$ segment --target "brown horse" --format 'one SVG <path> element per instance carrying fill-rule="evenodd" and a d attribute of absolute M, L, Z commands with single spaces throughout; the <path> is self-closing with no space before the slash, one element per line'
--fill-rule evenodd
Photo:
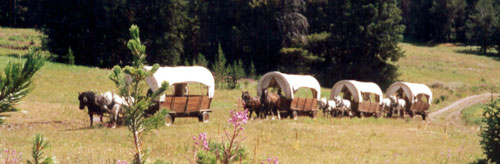
<path fill-rule="evenodd" d="M 251 97 L 247 90 L 244 93 L 243 91 L 241 96 L 244 104 L 243 105 L 244 109 L 248 109 L 249 113 L 248 117 L 251 118 L 253 112 L 255 111 L 255 112 L 258 118 L 262 108 L 262 104 L 259 98 L 260 97 Z"/>
<path fill-rule="evenodd" d="M 280 97 L 281 89 L 278 89 L 278 94 L 275 93 L 271 93 L 266 90 L 265 89 L 264 94 L 261 95 L 261 101 L 263 105 L 263 109 L 262 112 L 264 112 L 264 116 L 267 117 L 267 116 L 270 112 L 273 120 L 275 113 L 278 117 L 278 119 L 281 119 L 280 113 L 279 111 L 281 103 L 280 100 L 281 99 Z"/>

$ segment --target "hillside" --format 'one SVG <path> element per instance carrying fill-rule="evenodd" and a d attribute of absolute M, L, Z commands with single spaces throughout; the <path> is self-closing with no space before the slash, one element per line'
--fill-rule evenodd
<path fill-rule="evenodd" d="M 479 143 L 478 130 L 447 127 L 443 124 L 437 123 L 424 124 L 418 119 L 413 120 L 364 118 L 340 119 L 325 118 L 321 116 L 316 120 L 301 116 L 298 121 L 288 120 L 254 120 L 245 125 L 244 134 L 246 138 L 243 142 L 247 149 L 249 160 L 255 163 L 268 157 L 278 157 L 281 163 L 297 163 L 297 161 L 308 161 L 312 163 L 464 163 L 471 162 L 483 156 Z M 20 112 L 7 113 L 7 122 L 0 126 L 0 149 L 9 148 L 24 152 L 23 157 L 28 159 L 31 146 L 31 137 L 36 133 L 43 133 L 52 144 L 47 154 L 54 155 L 63 163 L 112 163 L 116 160 L 131 159 L 132 141 L 126 127 L 111 129 L 103 127 L 88 128 L 89 123 L 86 112 L 79 110 L 77 96 L 78 92 L 90 90 L 101 92 L 115 88 L 107 77 L 110 71 L 101 69 L 48 62 L 44 68 L 35 76 L 36 89 L 17 106 Z M 422 83 L 432 86 L 434 97 L 440 101 L 433 101 L 432 110 L 436 110 L 462 97 L 473 94 L 498 90 L 500 78 L 494 71 L 500 69 L 500 63 L 496 57 L 476 55 L 470 52 L 468 47 L 437 45 L 439 46 L 425 46 L 401 43 L 406 56 L 397 63 L 400 69 L 401 80 Z M 219 141 L 223 130 L 228 128 L 227 120 L 230 110 L 237 109 L 235 105 L 241 93 L 239 90 L 217 90 L 214 99 L 212 107 L 215 111 L 211 114 L 210 123 L 203 124 L 192 118 L 179 118 L 172 127 L 163 127 L 150 133 L 146 138 L 146 146 L 152 150 L 151 159 L 161 159 L 175 163 L 187 163 L 191 154 L 192 137 L 202 132 L 207 132 L 212 141 Z M 24 55 L 25 50 L 11 52 L 0 46 L 0 68 L 4 68 L 8 60 L 21 60 L 10 54 Z M 12 32 L 13 29 L 0 29 L 0 36 L 6 36 L 16 32 L 20 34 L 31 33 L 39 34 L 31 30 L 23 30 Z M 255 96 L 255 82 L 240 90 L 248 90 Z M 326 87 L 322 93 L 325 97 L 329 92 Z M 16 44 L 9 40 L 7 44 Z"/>

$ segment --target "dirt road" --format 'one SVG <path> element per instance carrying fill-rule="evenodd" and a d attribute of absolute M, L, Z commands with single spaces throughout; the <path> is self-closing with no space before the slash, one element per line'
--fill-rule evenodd
<path fill-rule="evenodd" d="M 485 94 L 469 96 L 465 98 L 459 100 L 443 108 L 429 114 L 429 120 L 432 121 L 436 121 L 441 118 L 444 118 L 445 121 L 457 126 L 459 125 L 463 125 L 461 119 L 461 111 L 466 108 L 475 104 L 488 101 L 493 97 L 494 98 L 500 96 L 500 94 L 494 94 L 489 93 Z"/>

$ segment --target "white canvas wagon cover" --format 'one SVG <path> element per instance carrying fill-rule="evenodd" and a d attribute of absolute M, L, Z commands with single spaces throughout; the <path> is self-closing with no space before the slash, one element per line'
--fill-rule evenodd
<path fill-rule="evenodd" d="M 313 91 L 313 95 L 316 99 L 320 99 L 320 93 L 321 88 L 319 83 L 313 76 L 307 75 L 295 75 L 287 74 L 276 71 L 272 72 L 269 72 L 262 76 L 258 83 L 257 92 L 258 96 L 261 96 L 263 94 L 263 90 L 270 87 L 279 87 L 288 99 L 294 99 L 294 92 L 303 87 L 311 89 Z"/>
<path fill-rule="evenodd" d="M 338 96 L 341 92 L 344 87 L 348 87 L 347 88 L 352 95 L 355 102 L 362 102 L 363 100 L 361 97 L 361 93 L 371 93 L 375 94 L 379 96 L 379 103 L 383 103 L 380 101 L 383 97 L 383 93 L 381 89 L 376 83 L 370 82 L 362 82 L 354 80 L 342 80 L 336 83 L 335 83 L 331 90 L 330 100 L 334 98 L 332 97 Z"/>
<path fill-rule="evenodd" d="M 399 90 L 399 89 L 403 89 L 404 92 L 406 96 L 413 104 L 415 101 L 415 97 L 420 94 L 423 94 L 429 96 L 427 104 L 428 103 L 430 104 L 432 101 L 432 92 L 429 87 L 424 84 L 413 83 L 403 82 L 396 82 L 392 84 L 391 84 L 387 90 L 386 91 L 386 96 L 389 96 L 393 94 Z"/>
<path fill-rule="evenodd" d="M 154 73 L 152 77 L 146 78 L 147 83 L 151 89 L 151 90 L 156 91 L 161 85 L 164 81 L 168 82 L 170 86 L 177 84 L 190 83 L 200 83 L 208 87 L 208 95 L 211 99 L 214 95 L 214 87 L 215 87 L 213 75 L 207 68 L 199 66 L 180 66 L 178 67 L 161 67 Z M 145 66 L 144 68 L 147 70 L 151 70 L 153 66 Z M 165 97 L 163 94 L 160 98 L 160 101 L 163 101 Z"/>

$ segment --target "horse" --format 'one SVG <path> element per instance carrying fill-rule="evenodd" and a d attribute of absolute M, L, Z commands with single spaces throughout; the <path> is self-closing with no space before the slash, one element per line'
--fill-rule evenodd
<path fill-rule="evenodd" d="M 79 107 L 81 111 L 82 110 L 87 106 L 88 110 L 88 114 L 90 118 L 90 127 L 94 126 L 93 125 L 93 116 L 94 114 L 98 114 L 100 117 L 100 121 L 102 125 L 103 123 L 103 114 L 107 112 L 106 110 L 102 110 L 102 109 L 96 100 L 101 98 L 101 96 L 91 91 L 87 91 L 85 92 L 79 93 L 79 94 L 78 98 L 80 103 Z"/>
<path fill-rule="evenodd" d="M 341 98 L 340 96 L 335 96 L 333 99 L 337 105 L 336 108 L 344 116 L 347 111 L 347 113 L 351 118 L 353 115 L 353 113 L 351 107 L 351 102 L 349 100 Z"/>
<path fill-rule="evenodd" d="M 392 115 L 392 102 L 390 98 L 386 98 L 382 100 L 382 111 L 387 114 L 387 117 L 391 117 Z"/>
<path fill-rule="evenodd" d="M 326 98 L 323 98 L 318 102 L 320 110 L 324 111 L 323 112 L 323 115 L 326 117 L 330 116 L 328 115 L 333 115 L 336 110 L 335 109 L 336 105 L 335 101 L 331 100 L 327 100 Z"/>
<path fill-rule="evenodd" d="M 112 127 L 110 128 L 115 128 L 118 120 L 118 116 L 119 114 L 123 114 L 125 112 L 121 109 L 125 106 L 128 106 L 134 101 L 133 98 L 126 99 L 126 98 L 120 96 L 109 91 L 99 95 L 101 96 L 98 100 L 97 98 L 98 103 L 100 106 L 101 110 L 107 111 L 111 113 L 111 117 Z M 108 108 L 112 107 L 111 108 L 111 109 Z"/>
<path fill-rule="evenodd" d="M 261 111 L 260 111 L 262 107 L 262 104 L 259 98 L 260 97 L 251 97 L 248 91 L 243 92 L 242 90 L 242 94 L 241 97 L 243 101 L 243 107 L 244 109 L 248 109 L 249 113 L 248 117 L 252 119 L 252 114 L 255 110 L 255 112 L 258 118 Z"/>
<path fill-rule="evenodd" d="M 278 119 L 281 119 L 280 112 L 279 113 L 280 105 L 280 94 L 281 90 L 279 88 L 278 93 L 278 94 L 275 93 L 271 93 L 266 90 L 265 90 L 263 95 L 262 93 L 260 100 L 263 105 L 263 109 L 262 112 L 264 112 L 264 116 L 268 117 L 267 116 L 269 112 L 270 113 L 272 114 L 272 119 L 275 119 L 274 115 L 275 113 L 278 117 Z"/>
<path fill-rule="evenodd" d="M 404 117 L 406 102 L 404 99 L 401 99 L 394 96 L 390 96 L 389 99 L 391 100 L 391 104 L 392 108 L 391 112 L 394 113 L 398 112 L 402 118 L 403 117 Z"/>

